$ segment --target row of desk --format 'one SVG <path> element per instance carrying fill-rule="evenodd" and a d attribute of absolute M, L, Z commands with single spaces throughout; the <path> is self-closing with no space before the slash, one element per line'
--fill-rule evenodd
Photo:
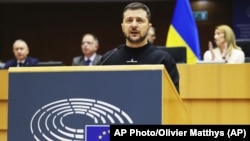
<path fill-rule="evenodd" d="M 180 89 L 181 97 L 187 108 L 190 113 L 193 124 L 250 124 L 250 89 L 249 85 L 250 79 L 250 64 L 199 64 L 195 65 L 177 65 L 180 72 Z"/>
<path fill-rule="evenodd" d="M 180 73 L 180 96 L 190 115 L 192 124 L 250 124 L 250 88 L 248 83 L 250 80 L 250 64 L 198 64 L 194 65 L 178 64 L 178 68 Z M 8 70 L 0 70 L 0 136 L 0 140 L 3 141 L 7 140 L 7 128 L 8 100 Z"/>

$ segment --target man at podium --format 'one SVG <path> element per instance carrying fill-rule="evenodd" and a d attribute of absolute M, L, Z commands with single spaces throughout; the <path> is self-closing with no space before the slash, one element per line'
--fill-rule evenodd
<path fill-rule="evenodd" d="M 100 61 L 100 65 L 126 65 L 151 64 L 149 65 L 156 64 L 163 64 L 168 72 L 178 92 L 179 90 L 179 73 L 175 62 L 171 55 L 166 52 L 161 50 L 152 44 L 148 42 L 147 38 L 147 34 L 149 29 L 152 25 L 151 21 L 151 13 L 149 8 L 145 4 L 137 2 L 133 2 L 124 7 L 123 14 L 123 20 L 121 24 L 122 30 L 126 39 L 126 43 L 121 45 L 105 53 Z"/>

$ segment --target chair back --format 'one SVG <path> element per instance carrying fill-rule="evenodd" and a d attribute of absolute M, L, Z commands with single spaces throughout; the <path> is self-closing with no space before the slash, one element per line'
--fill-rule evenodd
<path fill-rule="evenodd" d="M 241 40 L 236 40 L 236 44 L 240 47 L 241 47 L 245 55 L 245 62 L 250 63 L 250 39 L 243 39 Z"/>
<path fill-rule="evenodd" d="M 162 50 L 163 50 L 169 53 L 173 58 L 176 62 L 177 63 L 187 63 L 187 56 L 186 58 L 187 54 L 186 47 L 182 46 L 167 47 L 165 46 L 156 46 L 159 48 Z"/>

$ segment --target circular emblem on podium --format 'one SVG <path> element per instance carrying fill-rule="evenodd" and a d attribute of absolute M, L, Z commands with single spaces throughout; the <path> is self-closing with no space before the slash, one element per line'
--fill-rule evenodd
<path fill-rule="evenodd" d="M 78 140 L 83 140 L 85 139 L 84 135 L 85 133 L 84 129 L 87 124 L 109 125 L 112 124 L 133 124 L 133 121 L 127 113 L 118 107 L 106 102 L 93 99 L 79 98 L 70 98 L 68 99 L 64 99 L 52 102 L 45 105 L 36 111 L 31 119 L 30 124 L 30 129 L 33 136 L 37 141 L 44 140 L 61 140 L 65 141 Z"/>

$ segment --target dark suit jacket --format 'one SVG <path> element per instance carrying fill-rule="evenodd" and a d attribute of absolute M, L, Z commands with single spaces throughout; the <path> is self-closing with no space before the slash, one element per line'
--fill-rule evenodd
<path fill-rule="evenodd" d="M 87 65 L 85 63 L 84 56 L 77 56 L 73 58 L 72 62 L 72 66 L 76 66 Z M 102 55 L 98 54 L 96 54 L 96 56 L 92 64 L 93 65 L 97 65 L 100 61 L 102 57 Z"/>
<path fill-rule="evenodd" d="M 39 60 L 36 58 L 31 57 L 27 57 L 23 65 L 24 67 L 31 66 L 36 66 L 38 64 Z M 4 69 L 8 69 L 10 67 L 17 67 L 17 59 L 12 59 L 5 62 L 5 64 Z"/>

